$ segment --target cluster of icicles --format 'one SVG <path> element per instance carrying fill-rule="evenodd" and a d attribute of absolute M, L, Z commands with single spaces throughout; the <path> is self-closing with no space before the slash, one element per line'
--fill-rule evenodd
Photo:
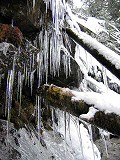
<path fill-rule="evenodd" d="M 49 23 L 47 27 L 46 27 L 42 29 L 39 34 L 39 52 L 36 57 L 33 52 L 29 57 L 29 68 L 28 66 L 27 68 L 28 64 L 24 64 L 23 67 L 23 71 L 17 71 L 16 70 L 16 62 L 17 54 L 21 54 L 17 52 L 14 56 L 13 61 L 13 68 L 10 70 L 8 70 L 7 84 L 6 91 L 6 113 L 8 113 L 8 120 L 9 118 L 10 111 L 11 109 L 12 97 L 14 81 L 16 73 L 17 72 L 18 86 L 17 95 L 17 99 L 21 106 L 21 99 L 23 83 L 24 81 L 31 89 L 31 94 L 32 94 L 34 78 L 34 74 L 37 69 L 38 80 L 39 79 L 38 86 L 39 88 L 44 77 L 46 80 L 46 85 L 48 81 L 48 73 L 49 71 L 52 76 L 59 76 L 60 65 L 62 60 L 62 62 L 64 66 L 64 70 L 66 74 L 66 78 L 67 77 L 69 76 L 71 71 L 70 66 L 70 55 L 66 48 L 64 47 L 62 34 L 60 30 L 60 25 L 62 25 L 64 20 L 64 7 L 65 1 L 57 0 L 43 0 L 46 4 L 46 12 L 47 14 L 47 9 L 50 8 L 52 12 L 52 17 L 53 21 L 51 25 Z M 66 34 L 65 33 L 66 44 L 70 43 L 67 41 L 69 41 Z M 36 1 L 34 0 L 33 1 L 33 8 L 35 5 Z M 61 57 L 61 49 L 64 53 Z M 37 68 L 34 67 L 36 62 L 37 62 Z M 43 20 L 41 17 L 40 21 L 42 24 Z M 29 47 L 29 45 L 25 47 Z M 36 41 L 35 44 L 37 43 Z M 19 113 L 20 115 L 20 110 Z"/>
<path fill-rule="evenodd" d="M 51 113 L 52 126 L 51 126 L 53 130 L 53 136 L 55 140 L 57 133 L 59 133 L 64 136 L 64 140 L 65 144 L 64 143 L 65 155 L 64 154 L 65 158 L 67 155 L 67 146 L 70 145 L 73 150 L 75 150 L 76 154 L 74 155 L 79 154 L 77 159 L 85 160 L 90 158 L 90 160 L 100 160 L 101 158 L 100 153 L 96 147 L 93 141 L 92 125 L 79 118 L 73 116 L 65 111 L 62 111 L 58 109 L 56 109 L 51 106 L 47 106 L 49 107 L 50 107 Z M 44 99 L 40 96 L 36 96 L 36 104 L 35 111 L 37 118 L 37 122 L 38 140 L 39 140 L 43 137 L 39 134 L 44 130 L 44 128 L 42 120 L 42 101 Z M 100 136 L 104 144 L 105 149 L 107 158 L 109 157 L 108 152 L 108 150 L 106 138 L 110 139 L 109 138 L 109 135 L 105 135 L 102 129 L 98 128 Z M 88 133 L 88 140 L 85 139 L 83 139 L 87 137 L 83 135 L 85 134 L 83 130 L 86 130 Z M 91 152 L 89 156 L 87 156 L 86 151 L 88 152 L 90 151 Z M 55 120 L 57 117 L 57 123 Z M 77 140 L 77 145 L 76 142 L 76 138 Z M 89 141 L 89 144 L 87 144 L 88 142 Z M 88 148 L 89 151 L 87 151 Z M 47 103 L 45 104 L 47 105 Z M 61 127 L 62 125 L 62 129 Z M 74 134 L 73 132 L 74 130 Z"/>

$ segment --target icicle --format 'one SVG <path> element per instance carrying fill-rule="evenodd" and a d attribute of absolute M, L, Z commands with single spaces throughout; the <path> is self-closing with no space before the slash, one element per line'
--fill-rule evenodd
<path fill-rule="evenodd" d="M 14 72 L 15 71 L 12 70 L 8 71 L 7 83 L 6 92 L 6 102 L 5 113 L 5 117 L 7 113 L 7 137 L 8 139 L 9 129 L 10 115 L 11 108 L 12 102 L 12 98 L 13 88 L 14 76 Z"/>
<path fill-rule="evenodd" d="M 30 73 L 32 70 L 32 56 L 30 56 Z"/>
<path fill-rule="evenodd" d="M 49 49 L 48 44 L 48 38 L 47 40 L 48 35 L 46 30 L 45 29 L 44 42 L 44 59 L 45 71 L 46 83 L 47 85 L 48 73 L 48 47 Z"/>
<path fill-rule="evenodd" d="M 28 82 L 27 83 L 29 88 L 30 82 L 30 72 L 27 72 L 27 78 Z"/>
<path fill-rule="evenodd" d="M 11 23 L 11 27 L 14 27 L 14 20 L 12 19 Z"/>
<path fill-rule="evenodd" d="M 83 160 L 85 159 L 83 151 L 83 147 L 81 135 L 80 125 L 80 121 L 77 117 L 77 119 L 73 119 L 75 118 L 72 116 L 71 117 L 76 127 L 76 130 L 78 135 L 80 146 L 80 151 L 82 152 L 82 156 Z"/>
<path fill-rule="evenodd" d="M 43 75 L 43 68 L 44 70 L 43 65 L 44 67 L 43 60 L 44 62 L 43 57 L 43 52 L 41 53 L 39 53 L 40 61 L 39 59 L 38 68 L 38 75 L 39 79 L 38 84 L 38 86 L 39 88 L 42 81 Z"/>
<path fill-rule="evenodd" d="M 20 105 L 21 107 L 21 102 L 22 90 L 22 76 L 20 71 Z"/>
<path fill-rule="evenodd" d="M 69 37 L 65 32 L 64 35 L 64 39 L 65 43 L 64 41 L 66 49 L 71 53 L 72 52 L 71 49 L 71 45 Z"/>
<path fill-rule="evenodd" d="M 28 70 L 26 65 L 25 70 L 25 86 L 27 84 L 28 76 Z"/>
<path fill-rule="evenodd" d="M 102 65 L 103 78 L 104 83 L 108 89 L 107 75 L 106 72 L 106 68 L 103 66 Z"/>
<path fill-rule="evenodd" d="M 34 72 L 35 71 L 31 72 L 30 77 L 30 82 L 31 94 L 32 95 L 33 88 L 34 76 Z"/>
<path fill-rule="evenodd" d="M 47 14 L 48 4 L 49 2 L 46 1 L 46 12 Z"/>
<path fill-rule="evenodd" d="M 94 145 L 92 135 L 92 131 L 91 124 L 89 124 L 88 127 L 90 138 L 92 146 L 93 154 L 93 156 L 94 160 L 95 160 L 94 147 Z"/>
<path fill-rule="evenodd" d="M 64 144 L 65 156 L 65 158 L 67 154 L 67 150 L 66 139 L 67 129 L 67 125 L 66 120 L 67 122 L 66 115 L 66 111 L 63 112 L 64 124 Z"/>
<path fill-rule="evenodd" d="M 0 73 L 0 87 L 1 87 L 2 75 Z"/>
<path fill-rule="evenodd" d="M 82 154 L 82 156 L 83 160 L 86 158 L 84 158 L 83 149 L 82 140 L 81 136 L 80 123 L 81 123 L 78 119 L 79 127 L 79 135 L 80 147 Z"/>
<path fill-rule="evenodd" d="M 19 96 L 20 84 L 19 72 L 18 71 L 18 76 L 17 89 L 17 101 L 19 101 Z"/>
<path fill-rule="evenodd" d="M 37 123 L 38 137 L 39 142 L 40 141 L 40 137 L 41 125 L 41 97 L 40 96 L 36 96 L 37 108 Z"/>
<path fill-rule="evenodd" d="M 33 10 L 35 6 L 35 0 L 33 0 Z"/>
<path fill-rule="evenodd" d="M 18 73 L 18 82 L 19 88 L 18 86 L 19 92 L 18 91 L 19 95 L 19 100 L 20 106 L 19 111 L 19 115 L 20 117 L 21 106 L 21 102 L 22 90 L 22 76 L 20 70 Z"/>
<path fill-rule="evenodd" d="M 57 132 L 60 132 L 60 110 L 58 109 L 56 109 L 55 112 L 57 116 L 58 121 L 57 122 Z"/>
<path fill-rule="evenodd" d="M 55 131 L 56 131 L 54 118 L 54 108 L 51 108 L 52 123 L 53 131 L 54 137 L 55 139 Z"/>
<path fill-rule="evenodd" d="M 66 116 L 66 111 L 64 111 L 64 118 L 65 130 L 65 142 L 66 140 L 66 136 L 67 128 L 66 119 L 67 121 Z"/>
<path fill-rule="evenodd" d="M 24 64 L 23 73 L 25 79 L 26 77 L 25 78 L 26 75 L 26 66 L 24 62 Z"/>
<path fill-rule="evenodd" d="M 68 113 L 68 124 L 69 136 L 70 141 L 71 141 L 71 137 L 70 128 L 70 119 L 71 121 L 70 117 L 70 113 Z"/>
<path fill-rule="evenodd" d="M 15 53 L 13 60 L 13 65 L 12 70 L 8 70 L 7 84 L 6 87 L 6 103 L 5 112 L 5 117 L 8 109 L 8 119 L 9 117 L 10 112 L 9 114 L 9 112 L 11 108 L 12 100 L 13 86 L 14 81 L 15 67 L 16 59 L 16 55 Z"/>
<path fill-rule="evenodd" d="M 107 157 L 108 158 L 109 158 L 108 151 L 107 143 L 105 137 L 105 136 L 102 129 L 99 129 L 99 132 L 103 141 L 105 145 L 105 149 Z"/>
<path fill-rule="evenodd" d="M 35 60 L 35 55 L 33 53 L 32 60 L 32 70 L 34 70 Z"/>
<path fill-rule="evenodd" d="M 63 40 L 62 36 L 60 32 L 60 28 L 64 20 L 64 15 L 65 11 L 64 6 L 65 8 L 65 0 L 59 1 L 61 0 L 44 0 L 44 1 L 46 4 L 46 13 L 49 6 L 52 11 L 52 14 L 53 26 L 52 26 L 49 31 L 49 28 L 45 29 L 42 30 L 39 35 L 39 45 L 41 50 L 39 55 L 37 58 L 38 65 L 37 70 L 37 71 L 39 78 L 39 82 L 38 86 L 40 86 L 41 82 L 43 77 L 45 77 L 46 83 L 47 85 L 48 73 L 48 63 L 49 61 L 50 72 L 52 76 L 56 76 L 56 72 L 57 73 L 59 77 L 60 62 L 61 60 L 61 53 L 60 55 L 61 49 L 60 47 L 62 43 L 63 45 Z M 65 70 L 66 76 L 67 78 L 69 74 L 70 76 L 70 57 L 66 56 L 65 61 Z M 69 48 L 71 52 L 71 50 L 70 43 L 69 44 Z M 49 27 L 49 26 L 50 25 L 46 26 Z M 55 28 L 52 28 L 53 27 Z M 66 35 L 67 37 L 67 34 Z"/>
<path fill-rule="evenodd" d="M 85 49 L 84 51 L 85 51 L 86 58 L 85 62 L 86 60 L 86 65 L 85 63 L 87 70 L 88 71 L 89 71 L 89 67 L 88 64 L 89 66 L 88 61 L 88 53 Z"/>
<path fill-rule="evenodd" d="M 50 57 L 49 55 L 50 63 L 50 71 L 51 75 L 53 75 L 52 64 L 52 37 L 50 40 Z"/>
<path fill-rule="evenodd" d="M 70 65 L 70 57 L 66 55 L 63 55 L 63 61 L 64 67 L 64 71 L 66 75 L 66 79 L 70 74 L 71 69 L 69 68 L 71 68 Z"/>

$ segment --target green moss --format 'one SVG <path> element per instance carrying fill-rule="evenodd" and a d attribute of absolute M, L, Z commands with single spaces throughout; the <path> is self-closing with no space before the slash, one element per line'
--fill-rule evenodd
<path fill-rule="evenodd" d="M 45 97 L 49 104 L 50 103 L 52 105 L 61 109 L 69 112 L 77 116 L 81 115 L 79 114 L 84 114 L 88 112 L 90 106 L 88 106 L 85 102 L 81 100 L 82 101 L 72 101 L 71 99 L 73 96 L 72 92 L 63 88 L 62 88 L 55 86 L 50 86 L 45 90 L 46 94 L 46 97 Z"/>
<path fill-rule="evenodd" d="M 47 92 L 47 98 L 50 102 L 54 102 L 55 103 L 56 102 L 62 105 L 62 103 L 64 103 L 69 104 L 71 100 L 72 94 L 70 92 L 66 92 L 62 90 L 64 89 L 55 86 L 51 86 L 51 88 L 50 86 Z"/>

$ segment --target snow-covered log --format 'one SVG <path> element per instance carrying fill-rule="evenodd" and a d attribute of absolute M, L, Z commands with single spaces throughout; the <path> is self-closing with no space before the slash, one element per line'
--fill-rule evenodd
<path fill-rule="evenodd" d="M 112 133 L 116 135 L 120 135 L 120 116 L 119 116 L 114 113 L 106 113 L 102 111 L 96 111 L 96 112 L 92 117 L 82 116 L 84 117 L 83 119 L 81 114 L 81 119 L 87 122 L 97 126 L 103 129 L 107 130 Z"/>
<path fill-rule="evenodd" d="M 38 89 L 38 94 L 40 94 L 45 98 L 48 103 L 49 104 L 64 111 L 66 111 L 78 117 L 87 122 L 97 126 L 110 132 L 117 135 L 120 135 L 120 116 L 118 115 L 117 114 L 119 109 L 119 105 L 118 107 L 118 111 L 116 107 L 115 109 L 116 111 L 115 113 L 113 109 L 112 111 L 110 107 L 111 100 L 109 103 L 101 98 L 105 98 L 106 99 L 105 95 L 100 95 L 102 94 L 92 92 L 90 93 L 79 92 L 73 91 L 67 88 L 63 88 L 53 85 L 45 85 Z M 111 104 L 112 107 L 114 105 L 112 104 Z M 92 99 L 91 101 L 91 97 L 93 97 Z M 99 101 L 103 101 L 103 103 L 101 102 Z M 92 107 L 92 111 L 91 113 L 91 109 Z M 104 109 L 105 107 L 106 109 L 106 110 Z M 110 108 L 110 110 L 107 109 Z M 78 94 L 79 96 L 76 95 Z M 107 113 L 105 112 L 108 111 Z"/>
<path fill-rule="evenodd" d="M 116 53 L 105 46 L 90 36 L 85 33 L 81 32 L 80 31 L 79 35 L 72 31 L 71 29 L 67 28 L 62 30 L 64 31 L 76 42 L 80 45 L 87 51 L 97 60 L 111 72 L 119 79 L 120 79 L 120 56 L 116 54 Z"/>
<path fill-rule="evenodd" d="M 79 115 L 87 113 L 89 111 L 89 107 L 91 107 L 82 100 L 78 101 L 73 101 L 71 100 L 74 95 L 73 94 L 70 89 L 66 88 L 62 88 L 54 85 L 44 85 L 38 90 L 38 94 L 41 94 L 48 102 L 50 104 L 53 106 L 60 108 L 60 109 L 68 112 L 78 117 Z"/>

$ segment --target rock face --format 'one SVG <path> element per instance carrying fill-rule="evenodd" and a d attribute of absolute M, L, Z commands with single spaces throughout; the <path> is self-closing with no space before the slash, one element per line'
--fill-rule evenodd
<path fill-rule="evenodd" d="M 120 151 L 119 153 L 120 149 L 120 138 L 112 138 L 110 139 L 106 139 L 106 142 L 104 140 L 100 139 L 95 142 L 96 145 L 101 153 L 101 156 L 102 160 L 120 160 Z M 105 148 L 105 143 L 106 143 L 106 147 L 108 148 Z"/>
<path fill-rule="evenodd" d="M 38 0 L 36 2 L 36 4 L 33 9 L 33 1 L 27 0 L 21 0 L 23 1 L 16 0 L 18 1 L 14 0 L 8 1 L 10 0 L 4 0 L 6 1 L 1 1 L 0 10 L 0 14 L 1 20 L 0 18 L 0 23 L 11 24 L 13 20 L 13 22 L 14 26 L 18 26 L 23 33 L 28 37 L 34 37 L 34 34 L 40 30 L 38 23 L 39 25 L 38 19 L 40 18 L 39 15 L 40 12 L 39 11 L 40 5 L 43 11 L 45 8 L 44 4 L 42 0 L 38 1 Z"/>
<path fill-rule="evenodd" d="M 10 131 L 8 138 L 7 137 L 7 132 L 6 125 L 7 125 L 6 121 L 0 120 L 0 136 L 1 134 L 0 139 L 0 159 L 3 160 L 16 160 L 14 159 L 19 160 L 21 157 L 20 151 L 19 153 L 17 149 L 19 147 L 18 138 L 17 140 L 18 135 L 15 135 L 16 130 L 15 129 L 13 126 L 13 124 L 10 124 L 9 133 Z"/>
<path fill-rule="evenodd" d="M 8 133 L 7 135 L 7 130 L 6 125 L 7 127 L 7 121 L 1 120 L 0 121 L 0 160 L 34 160 L 32 159 L 39 160 L 48 160 L 52 159 L 52 153 L 48 150 L 47 150 L 45 146 L 41 146 L 46 144 L 43 143 L 42 145 L 38 140 L 33 131 L 31 132 L 28 130 L 24 128 L 17 130 L 15 129 L 13 124 L 11 123 L 9 123 L 9 128 Z"/>

